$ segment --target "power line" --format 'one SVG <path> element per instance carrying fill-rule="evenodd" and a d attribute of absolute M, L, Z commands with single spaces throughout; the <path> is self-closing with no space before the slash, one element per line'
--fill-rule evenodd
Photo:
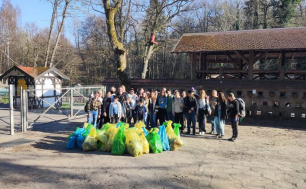
<path fill-rule="evenodd" d="M 21 66 L 21 65 L 12 59 L 7 53 L 0 49 L 0 51 L 4 54 L 12 61 L 16 64 L 16 65 Z"/>

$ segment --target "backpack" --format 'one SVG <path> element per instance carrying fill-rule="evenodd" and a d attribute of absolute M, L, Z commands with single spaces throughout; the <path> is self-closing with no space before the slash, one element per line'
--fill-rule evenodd
<path fill-rule="evenodd" d="M 91 103 L 92 99 L 90 98 L 86 103 L 84 107 L 84 110 L 87 114 L 88 112 L 88 104 Z"/>
<path fill-rule="evenodd" d="M 246 116 L 245 103 L 243 99 L 241 98 L 237 98 L 237 100 L 239 104 L 239 116 L 243 118 Z"/>

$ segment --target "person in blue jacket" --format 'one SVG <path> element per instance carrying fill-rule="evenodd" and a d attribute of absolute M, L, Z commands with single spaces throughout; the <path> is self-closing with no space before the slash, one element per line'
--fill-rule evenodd
<path fill-rule="evenodd" d="M 147 113 L 147 109 L 145 105 L 144 104 L 144 99 L 142 98 L 140 98 L 139 103 L 136 107 L 135 110 L 136 117 L 137 121 L 144 121 L 145 116 L 146 118 Z"/>
<path fill-rule="evenodd" d="M 166 113 L 167 101 L 166 92 L 163 90 L 162 90 L 160 95 L 157 100 L 156 108 L 158 109 L 157 116 L 158 121 L 159 119 L 159 125 L 162 125 L 165 121 L 165 119 L 167 112 Z"/>

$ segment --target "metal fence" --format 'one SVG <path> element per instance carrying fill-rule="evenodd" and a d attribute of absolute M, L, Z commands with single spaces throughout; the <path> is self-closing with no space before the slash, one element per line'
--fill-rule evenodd
<path fill-rule="evenodd" d="M 83 116 L 87 115 L 84 110 L 84 107 L 86 104 L 92 91 L 95 92 L 94 93 L 101 89 L 104 97 L 106 90 L 106 86 L 95 86 L 93 87 L 66 87 L 59 89 L 61 90 L 54 91 L 54 89 L 44 89 L 42 92 L 41 89 L 35 89 L 21 90 L 19 98 L 21 99 L 17 101 L 14 100 L 13 93 L 10 92 L 10 114 L 11 134 L 14 134 L 14 120 L 12 119 L 14 112 L 14 103 L 18 102 L 18 107 L 20 107 L 20 113 L 21 131 L 26 132 L 28 128 L 31 128 L 37 124 L 39 125 L 61 120 L 67 119 L 71 119 L 77 116 Z M 9 87 L 13 89 L 13 85 Z"/>

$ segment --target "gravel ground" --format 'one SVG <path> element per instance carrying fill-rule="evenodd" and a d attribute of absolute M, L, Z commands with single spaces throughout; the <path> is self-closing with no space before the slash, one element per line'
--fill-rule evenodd
<path fill-rule="evenodd" d="M 99 152 L 84 152 L 80 150 L 65 150 L 65 144 L 68 136 L 77 126 L 81 126 L 83 119 L 71 121 L 65 121 L 34 127 L 32 131 L 23 134 L 18 132 L 15 136 L 0 135 L 0 188 L 7 188 L 142 188 L 214 188 L 218 189 L 239 188 L 306 188 L 306 126 L 305 121 L 279 120 L 264 120 L 246 119 L 243 125 L 239 126 L 239 139 L 235 142 L 231 142 L 224 139 L 218 139 L 209 133 L 204 136 L 183 135 L 184 146 L 179 151 L 145 155 L 136 158 L 129 155 L 119 156 L 113 156 L 109 153 Z M 226 138 L 231 136 L 231 126 L 226 125 Z M 13 145 L 19 140 L 25 140 L 19 145 Z"/>

